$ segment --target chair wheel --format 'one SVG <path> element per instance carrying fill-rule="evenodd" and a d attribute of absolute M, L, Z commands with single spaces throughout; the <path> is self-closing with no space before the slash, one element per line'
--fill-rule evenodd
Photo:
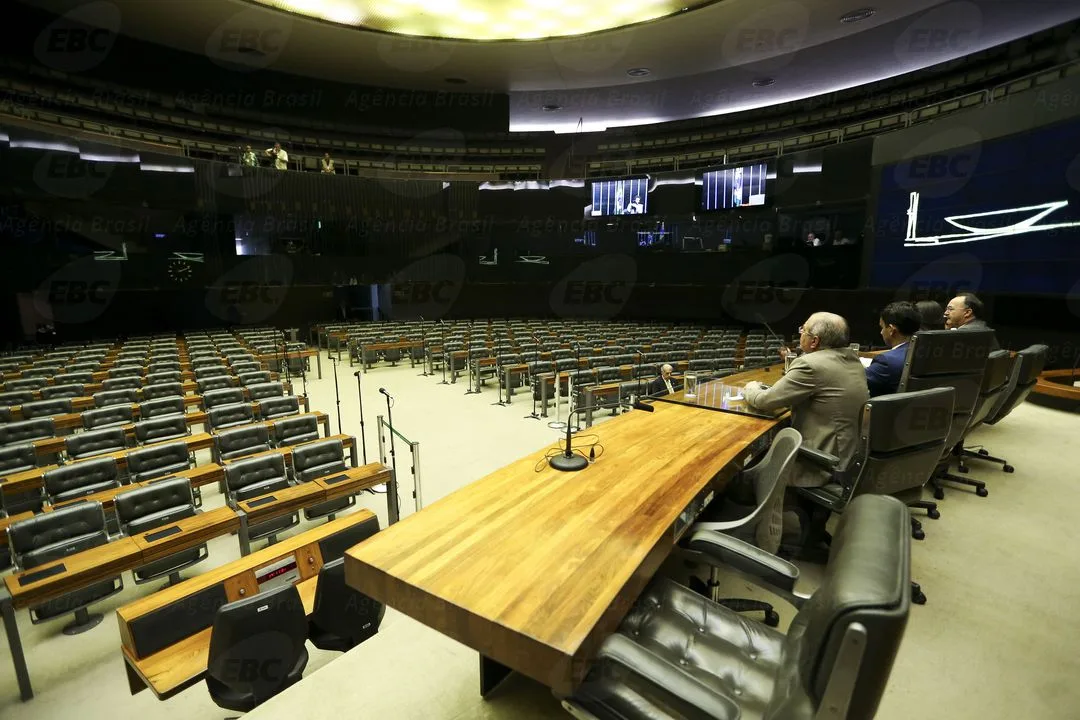
<path fill-rule="evenodd" d="M 927 516 L 931 519 L 935 519 L 935 520 L 940 518 L 940 511 L 935 508 L 927 510 Z"/>
<path fill-rule="evenodd" d="M 939 487 L 935 487 L 933 493 L 934 498 L 938 500 L 944 500 L 944 490 Z"/>
<path fill-rule="evenodd" d="M 921 591 L 913 592 L 911 600 L 915 604 L 921 605 L 925 605 L 927 601 L 926 595 Z"/>
<path fill-rule="evenodd" d="M 912 537 L 916 540 L 920 540 L 920 541 L 925 539 L 925 532 L 921 529 L 916 529 L 912 531 Z"/>
<path fill-rule="evenodd" d="M 1013 473 L 1015 469 L 1014 467 L 1006 463 L 1003 467 L 1003 471 L 1007 473 Z"/>
<path fill-rule="evenodd" d="M 976 488 L 976 495 L 980 497 L 987 497 L 989 493 L 985 487 Z"/>
<path fill-rule="evenodd" d="M 767 610 L 765 613 L 765 624 L 770 627 L 778 627 L 780 619 L 779 614 L 773 610 Z"/>
<path fill-rule="evenodd" d="M 989 452 L 985 449 L 980 449 L 976 452 L 981 456 L 988 456 Z"/>
<path fill-rule="evenodd" d="M 968 467 L 964 465 L 959 465 L 961 466 L 958 466 L 957 470 L 962 473 L 966 473 L 970 472 Z"/>

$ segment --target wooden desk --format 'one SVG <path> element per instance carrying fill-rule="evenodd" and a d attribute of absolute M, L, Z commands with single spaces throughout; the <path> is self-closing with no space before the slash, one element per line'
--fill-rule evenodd
<path fill-rule="evenodd" d="M 566 695 L 581 682 L 600 643 L 612 633 L 674 545 L 680 514 L 709 491 L 713 477 L 727 478 L 768 445 L 776 421 L 658 402 L 653 413 L 635 412 L 616 418 L 592 430 L 604 452 L 582 472 L 565 473 L 549 468 L 540 450 L 422 509 L 346 553 L 346 577 L 350 585 L 473 648 L 482 655 L 482 691 L 489 689 L 501 665 L 525 674 Z"/>
<path fill-rule="evenodd" d="M 82 427 L 81 412 L 95 407 L 93 397 L 86 396 L 71 399 L 73 413 L 63 413 L 52 416 L 57 429 L 77 429 Z M 183 401 L 185 408 L 200 407 L 202 403 L 202 395 L 183 395 Z M 13 420 L 23 420 L 21 406 L 12 406 L 11 411 Z M 302 398 L 302 403 L 306 400 Z"/>
<path fill-rule="evenodd" d="M 300 351 L 290 351 L 287 355 L 287 359 L 297 359 L 315 357 L 317 365 L 317 375 L 318 379 L 322 379 L 321 363 L 321 355 L 318 350 L 307 348 Z M 273 354 L 260 354 L 255 356 L 257 360 L 264 363 L 275 362 L 279 362 L 284 358 L 284 353 L 275 353 Z"/>
<path fill-rule="evenodd" d="M 117 610 L 121 639 L 121 648 L 127 671 L 132 695 L 148 687 L 163 700 L 201 680 L 206 672 L 211 631 L 209 626 L 167 647 L 142 657 L 137 654 L 132 622 L 216 585 L 224 585 L 227 600 L 231 602 L 259 591 L 253 571 L 274 561 L 292 555 L 297 558 L 300 580 L 297 584 L 307 615 L 313 611 L 317 578 L 323 564 L 319 541 L 329 536 L 375 517 L 369 510 L 358 511 L 281 541 L 274 545 L 123 606 Z"/>

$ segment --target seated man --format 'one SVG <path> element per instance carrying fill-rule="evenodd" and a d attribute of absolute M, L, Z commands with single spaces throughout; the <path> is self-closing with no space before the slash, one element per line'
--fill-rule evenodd
<path fill-rule="evenodd" d="M 896 393 L 902 375 L 910 337 L 921 328 L 921 316 L 915 305 L 909 302 L 894 302 L 885 307 L 880 314 L 879 321 L 881 337 L 891 349 L 874 357 L 866 369 L 866 378 L 870 397 Z"/>
<path fill-rule="evenodd" d="M 792 362 L 787 372 L 775 385 L 768 387 L 756 381 L 748 383 L 744 389 L 744 397 L 751 406 L 770 412 L 789 406 L 791 411 L 791 426 L 802 434 L 804 446 L 836 455 L 845 464 L 850 461 L 856 448 L 862 409 L 869 396 L 864 369 L 856 352 L 849 347 L 849 331 L 845 319 L 832 313 L 813 313 L 800 329 L 800 347 L 803 353 Z M 790 485 L 801 487 L 816 487 L 828 484 L 829 474 L 805 462 L 797 462 Z"/>
<path fill-rule="evenodd" d="M 661 368 L 661 374 L 652 380 L 648 388 L 648 395 L 652 397 L 672 394 L 681 387 L 681 382 L 672 377 L 673 367 L 669 364 L 664 364 Z"/>
<path fill-rule="evenodd" d="M 985 307 L 981 300 L 975 295 L 971 293 L 961 293 L 950 301 L 943 314 L 945 329 L 962 330 L 991 330 L 984 319 Z M 991 339 L 990 351 L 997 350 L 1000 346 L 995 335 Z"/>

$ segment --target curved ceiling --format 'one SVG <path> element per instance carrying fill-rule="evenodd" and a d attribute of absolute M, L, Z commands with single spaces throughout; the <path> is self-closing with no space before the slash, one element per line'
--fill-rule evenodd
<path fill-rule="evenodd" d="M 1080 17 L 1080 4 L 1048 0 L 1021 2 L 979 0 L 725 0 L 642 24 L 575 37 L 525 41 L 484 42 L 402 36 L 328 23 L 237 0 L 23 0 L 70 18 L 205 56 L 228 71 L 241 72 L 268 69 L 350 83 L 410 89 L 507 92 L 511 100 L 510 130 L 584 131 L 723 114 L 808 98 L 911 72 L 1005 43 Z M 875 12 L 857 22 L 842 22 L 842 17 L 870 6 Z M 331 0 L 292 0 L 310 5 Z M 595 0 L 577 0 L 589 8 Z"/>

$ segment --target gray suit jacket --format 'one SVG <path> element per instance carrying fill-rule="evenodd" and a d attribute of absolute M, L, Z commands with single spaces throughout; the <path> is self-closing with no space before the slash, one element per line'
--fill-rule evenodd
<path fill-rule="evenodd" d="M 849 348 L 821 350 L 803 355 L 793 361 L 787 373 L 774 385 L 765 390 L 760 383 L 750 382 L 743 391 L 748 404 L 761 409 L 773 411 L 785 407 L 791 407 L 791 425 L 802 434 L 805 446 L 832 454 L 840 458 L 842 468 L 849 463 L 856 449 L 863 406 L 869 398 L 865 372 L 857 353 Z M 798 461 L 790 484 L 799 487 L 816 487 L 829 483 L 829 474 L 804 461 Z"/>
<path fill-rule="evenodd" d="M 977 319 L 971 321 L 968 323 L 955 329 L 962 331 L 965 330 L 969 331 L 980 330 L 992 330 L 984 320 Z M 990 351 L 997 350 L 1001 348 L 995 335 L 991 338 Z"/>

